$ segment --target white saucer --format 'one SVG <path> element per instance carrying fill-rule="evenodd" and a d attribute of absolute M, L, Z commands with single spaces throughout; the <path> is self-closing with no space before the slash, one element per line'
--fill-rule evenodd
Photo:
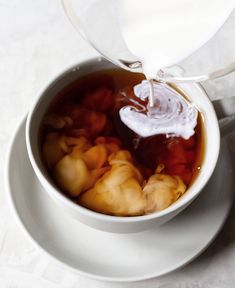
<path fill-rule="evenodd" d="M 134 234 L 115 234 L 98 231 L 81 224 L 62 211 L 47 194 L 40 185 L 33 171 L 27 155 L 24 130 L 25 126 L 25 120 L 20 126 L 16 133 L 11 146 L 7 171 L 7 180 L 8 192 L 11 204 L 20 223 L 31 239 L 49 256 L 69 269 L 82 275 L 102 280 L 119 281 L 135 281 L 147 279 L 163 275 L 184 265 L 200 254 L 212 241 L 225 221 L 233 200 L 233 172 L 229 153 L 226 141 L 223 140 L 219 161 L 213 176 L 207 186 L 198 198 L 183 212 L 173 220 L 162 226 L 152 230 Z"/>

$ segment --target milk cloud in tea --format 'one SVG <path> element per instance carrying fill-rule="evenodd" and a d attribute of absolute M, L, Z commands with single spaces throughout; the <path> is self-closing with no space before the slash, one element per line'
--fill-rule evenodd
<path fill-rule="evenodd" d="M 147 137 L 162 134 L 166 134 L 168 137 L 171 136 L 183 137 L 185 139 L 189 139 L 194 133 L 194 129 L 197 125 L 198 111 L 191 103 L 175 90 L 174 90 L 168 85 L 161 83 L 153 83 L 153 107 L 150 107 L 149 103 L 145 106 L 140 107 L 126 106 L 120 110 L 120 118 L 129 128 L 142 137 Z M 148 101 L 150 91 L 149 86 L 149 82 L 145 80 L 140 84 L 134 86 L 134 92 L 136 96 L 143 101 Z"/>

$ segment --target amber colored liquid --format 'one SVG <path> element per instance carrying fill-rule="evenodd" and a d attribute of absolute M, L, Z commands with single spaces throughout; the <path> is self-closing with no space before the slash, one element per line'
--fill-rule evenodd
<path fill-rule="evenodd" d="M 163 173 L 180 176 L 187 186 L 191 184 L 198 174 L 203 161 L 205 136 L 204 138 L 204 127 L 202 115 L 199 113 L 197 127 L 196 125 L 195 133 L 189 140 L 185 140 L 179 137 L 171 137 L 167 138 L 164 134 L 146 138 L 142 138 L 137 135 L 121 122 L 118 111 L 122 107 L 126 105 L 133 104 L 132 100 L 138 101 L 137 106 L 147 104 L 136 99 L 132 91 L 133 86 L 141 82 L 145 77 L 141 74 L 133 73 L 117 69 L 115 70 L 108 70 L 92 74 L 78 80 L 69 85 L 62 91 L 59 94 L 49 109 L 52 112 L 62 115 L 70 116 L 71 110 L 75 107 L 81 107 L 89 94 L 101 88 L 106 88 L 112 91 L 110 95 L 113 99 L 100 98 L 96 103 L 91 103 L 91 110 L 98 111 L 106 114 L 108 121 L 107 127 L 99 134 L 94 136 L 109 136 L 119 138 L 122 143 L 122 148 L 130 151 L 136 160 L 136 164 L 140 169 L 146 179 L 153 174 L 158 165 L 164 165 Z M 112 108 L 104 112 L 107 101 L 112 101 Z M 80 120 L 78 119 L 75 124 L 79 128 L 83 128 Z M 70 133 L 69 130 L 62 133 Z M 125 95 L 123 97 L 123 90 Z"/>

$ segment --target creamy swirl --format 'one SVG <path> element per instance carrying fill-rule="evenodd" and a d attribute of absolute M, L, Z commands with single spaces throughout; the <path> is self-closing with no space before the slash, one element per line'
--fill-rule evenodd
<path fill-rule="evenodd" d="M 168 85 L 163 83 L 154 82 L 153 87 L 153 98 L 154 106 L 150 107 L 149 103 L 147 104 L 146 111 L 140 110 L 132 106 L 124 106 L 119 112 L 121 120 L 123 123 L 136 133 L 142 137 L 147 137 L 165 133 L 168 136 L 173 136 L 182 137 L 185 139 L 189 138 L 195 133 L 194 129 L 197 124 L 197 120 L 198 112 L 194 105 L 188 101 L 179 93 Z M 139 99 L 147 101 L 150 92 L 149 82 L 145 80 L 134 87 L 134 93 Z"/>

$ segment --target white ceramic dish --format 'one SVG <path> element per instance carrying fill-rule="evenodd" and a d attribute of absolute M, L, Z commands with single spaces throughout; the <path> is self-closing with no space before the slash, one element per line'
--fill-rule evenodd
<path fill-rule="evenodd" d="M 135 281 L 147 279 L 163 275 L 184 265 L 193 259 L 209 245 L 223 225 L 233 200 L 233 171 L 226 141 L 222 140 L 221 152 L 217 166 L 212 177 L 198 198 L 187 208 L 183 212 L 166 224 L 154 229 L 138 233 L 128 234 L 115 234 L 96 230 L 80 223 L 71 217 L 58 206 L 41 186 L 30 164 L 26 150 L 25 137 L 25 120 L 18 129 L 12 142 L 8 159 L 7 176 L 7 189 L 11 205 L 21 225 L 33 242 L 51 257 L 69 269 L 85 276 L 102 280 L 117 281 Z"/>

